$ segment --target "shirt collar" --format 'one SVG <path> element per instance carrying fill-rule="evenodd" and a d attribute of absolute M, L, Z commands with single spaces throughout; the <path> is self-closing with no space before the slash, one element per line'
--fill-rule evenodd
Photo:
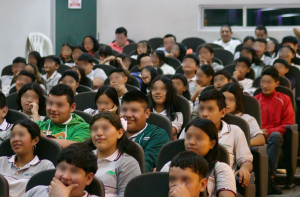
<path fill-rule="evenodd" d="M 194 77 L 188 80 L 188 82 L 192 81 L 196 81 L 196 74 Z"/>
<path fill-rule="evenodd" d="M 72 118 L 72 114 L 70 114 L 70 118 L 65 122 L 61 124 L 64 124 L 65 125 L 71 122 Z"/>
<path fill-rule="evenodd" d="M 264 61 L 263 60 L 265 59 L 265 55 L 263 54 L 262 58 L 260 60 Z"/>
<path fill-rule="evenodd" d="M 92 68 L 92 71 L 88 74 L 86 76 L 94 75 L 92 74 L 95 72 Z"/>
<path fill-rule="evenodd" d="M 222 128 L 220 132 L 218 134 L 219 139 L 223 134 L 228 133 L 232 132 L 231 131 L 231 128 L 230 127 L 225 121 L 221 120 Z"/>
<path fill-rule="evenodd" d="M 145 130 L 148 125 L 147 122 L 145 126 L 142 130 L 141 130 L 133 135 L 129 137 L 129 139 L 133 139 L 134 138 Z"/>
<path fill-rule="evenodd" d="M 119 156 L 120 158 L 120 154 L 118 150 L 118 148 L 113 154 L 106 158 L 103 159 L 113 162 L 111 161 L 115 161 L 118 160 Z"/>
<path fill-rule="evenodd" d="M 154 108 L 153 107 L 153 112 L 164 116 L 165 115 L 167 115 L 166 110 L 164 110 L 161 112 L 160 113 L 156 112 Z"/>
<path fill-rule="evenodd" d="M 35 165 L 40 161 L 37 155 L 35 155 L 35 157 L 28 163 L 24 166 L 21 168 L 23 168 L 28 165 L 30 166 Z M 13 164 L 15 162 L 16 154 L 10 157 L 8 157 L 8 162 Z"/>
<path fill-rule="evenodd" d="M 9 122 L 8 124 L 5 118 L 0 126 L 0 130 L 5 131 L 7 128 L 9 124 Z"/>
<path fill-rule="evenodd" d="M 48 81 L 52 79 L 56 76 L 58 72 L 57 73 L 56 69 L 49 79 L 46 80 L 48 80 Z M 47 78 L 47 74 L 45 74 L 46 78 Z"/>

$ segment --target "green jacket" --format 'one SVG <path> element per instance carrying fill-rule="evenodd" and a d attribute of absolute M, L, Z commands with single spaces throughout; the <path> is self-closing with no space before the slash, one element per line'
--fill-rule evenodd
<path fill-rule="evenodd" d="M 72 117 L 72 120 L 67 124 L 57 124 L 53 123 L 49 118 L 45 121 L 36 121 L 36 122 L 39 126 L 41 130 L 44 134 L 47 134 L 48 129 L 49 130 L 48 134 L 53 136 L 57 138 L 58 139 L 64 139 L 78 142 L 82 142 L 91 137 L 89 126 L 81 117 L 75 114 L 71 113 Z"/>
<path fill-rule="evenodd" d="M 148 125 L 143 132 L 136 136 L 135 141 L 137 143 L 141 145 L 144 150 L 145 158 L 145 162 L 146 172 L 152 172 L 154 167 L 156 167 L 158 156 L 160 150 L 163 145 L 170 141 L 169 137 L 166 131 L 165 130 L 154 125 L 148 123 Z"/>

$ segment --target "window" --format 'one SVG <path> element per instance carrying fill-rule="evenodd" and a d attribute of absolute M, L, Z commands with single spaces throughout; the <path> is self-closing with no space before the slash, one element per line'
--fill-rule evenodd
<path fill-rule="evenodd" d="M 205 9 L 204 12 L 204 26 L 220 26 L 226 24 L 228 24 L 232 26 L 243 26 L 243 9 Z"/>

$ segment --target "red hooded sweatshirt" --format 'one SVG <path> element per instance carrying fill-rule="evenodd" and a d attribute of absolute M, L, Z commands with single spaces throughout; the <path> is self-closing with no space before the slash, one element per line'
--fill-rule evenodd
<path fill-rule="evenodd" d="M 256 98 L 259 102 L 261 107 L 262 127 L 264 129 L 266 129 L 269 135 L 273 132 L 275 131 L 279 132 L 283 135 L 284 135 L 286 131 L 284 126 L 294 124 L 295 120 L 295 116 L 292 104 L 289 96 L 286 95 L 282 93 L 274 91 L 271 95 L 264 95 L 262 92 L 255 96 L 253 97 Z"/>

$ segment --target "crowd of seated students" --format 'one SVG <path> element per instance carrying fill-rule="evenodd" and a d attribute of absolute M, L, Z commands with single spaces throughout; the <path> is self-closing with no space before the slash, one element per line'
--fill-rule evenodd
<path fill-rule="evenodd" d="M 275 90 L 279 83 L 279 76 L 288 78 L 294 90 L 299 76 L 292 75 L 289 71 L 292 66 L 300 68 L 297 37 L 287 36 L 283 38 L 281 44 L 269 37 L 265 27 L 259 25 L 255 30 L 255 37 L 247 36 L 242 42 L 232 37 L 233 32 L 230 26 L 223 25 L 220 32 L 221 39 L 213 42 L 234 54 L 234 72 L 225 71 L 226 67 L 214 61 L 214 49 L 208 44 L 201 45 L 192 53 L 183 43 L 178 43 L 174 35 L 168 34 L 163 37 L 163 46 L 153 50 L 147 40 L 139 41 L 130 57 L 122 53 L 123 49 L 129 42 L 127 38 L 127 30 L 122 26 L 115 31 L 115 41 L 109 45 L 100 46 L 94 36 L 86 36 L 81 45 L 62 44 L 60 56 L 50 55 L 43 58 L 35 50 L 29 53 L 27 63 L 25 58 L 19 57 L 15 58 L 11 67 L 12 75 L 1 75 L 2 85 L 0 95 L 0 144 L 9 138 L 14 155 L 10 157 L 4 156 L 0 157 L 0 172 L 8 181 L 10 194 L 16 196 L 72 196 L 85 196 L 89 195 L 84 189 L 95 177 L 103 182 L 106 196 L 124 196 L 126 186 L 129 181 L 143 172 L 139 165 L 141 159 L 145 160 L 145 172 L 155 172 L 160 151 L 164 145 L 171 141 L 168 131 L 146 121 L 153 113 L 166 117 L 172 127 L 171 140 L 184 139 L 185 152 L 180 153 L 164 166 L 161 171 L 169 172 L 169 196 L 199 196 L 200 192 L 207 192 L 208 196 L 234 196 L 238 193 L 243 194 L 244 190 L 249 184 L 254 161 L 249 146 L 262 146 L 267 144 L 267 150 L 269 171 L 268 176 L 268 194 L 279 194 L 283 192 L 274 184 L 285 132 L 285 125 L 295 124 L 295 114 L 291 100 L 288 96 Z M 38 172 L 56 168 L 49 160 L 40 160 L 35 153 L 36 146 L 44 136 L 59 144 L 63 149 L 58 156 L 55 175 L 49 186 L 37 186 L 25 193 L 26 184 L 31 177 Z M 261 92 L 255 96 L 261 107 L 262 129 L 255 118 L 244 112 L 244 93 L 253 94 L 253 79 L 246 78 L 253 69 L 256 78 L 260 77 Z M 88 123 L 76 113 L 75 97 L 80 94 L 78 90 L 79 85 L 88 86 L 95 92 L 95 98 L 84 102 L 92 102 L 93 107 L 82 110 L 93 117 Z M 27 116 L 29 120 L 22 120 L 12 125 L 5 118 L 9 112 L 6 99 L 12 92 L 15 87 L 17 110 Z M 240 117 L 248 123 L 250 130 L 250 145 L 242 129 L 235 125 L 226 123 L 223 119 L 228 113 Z M 184 110 L 178 96 L 185 98 L 190 103 L 191 121 L 184 127 Z M 219 149 L 221 145 L 228 150 L 229 164 L 218 161 Z M 177 72 L 172 66 L 166 63 L 166 58 L 176 58 L 181 64 L 183 73 Z M 99 56 L 99 64 L 114 66 L 112 70 L 107 71 L 95 65 L 97 52 Z M 138 79 L 140 86 L 135 90 L 127 89 L 134 79 Z M 63 72 L 58 70 L 62 64 L 71 67 Z M 144 150 L 144 159 L 138 153 L 138 145 Z M 235 50 L 238 45 L 243 45 L 239 51 Z M 136 60 L 137 64 L 132 66 L 131 62 Z M 121 53 L 116 56 L 114 51 Z M 192 183 L 187 185 L 187 179 Z M 103 84 L 106 79 L 110 82 Z"/>

